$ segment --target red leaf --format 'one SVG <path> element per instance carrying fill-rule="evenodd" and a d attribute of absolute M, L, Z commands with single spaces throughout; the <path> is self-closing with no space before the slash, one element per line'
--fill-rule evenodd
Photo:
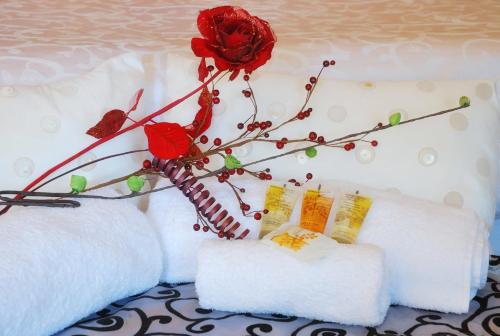
<path fill-rule="evenodd" d="M 207 68 L 206 61 L 204 57 L 203 57 L 200 62 L 198 69 L 199 80 L 200 82 L 204 82 L 205 78 L 208 76 L 209 72 Z"/>
<path fill-rule="evenodd" d="M 209 128 L 211 124 L 212 114 L 212 94 L 205 87 L 202 91 L 198 100 L 198 104 L 200 105 L 200 109 L 197 113 L 192 123 L 185 127 L 188 134 L 193 138 L 195 138 L 202 134 Z"/>
<path fill-rule="evenodd" d="M 144 129 L 148 139 L 148 147 L 150 152 L 157 158 L 167 160 L 176 158 L 187 153 L 191 144 L 191 140 L 183 127 L 176 123 L 159 122 L 152 125 L 145 125 Z"/>
<path fill-rule="evenodd" d="M 119 131 L 128 117 L 124 111 L 115 109 L 110 111 L 106 113 L 98 123 L 93 127 L 87 130 L 86 134 L 94 137 L 100 139 L 113 134 Z"/>
<path fill-rule="evenodd" d="M 134 104 L 127 113 L 127 115 L 136 110 L 142 96 L 144 91 L 145 90 L 141 88 L 136 94 L 135 99 L 135 100 Z"/>

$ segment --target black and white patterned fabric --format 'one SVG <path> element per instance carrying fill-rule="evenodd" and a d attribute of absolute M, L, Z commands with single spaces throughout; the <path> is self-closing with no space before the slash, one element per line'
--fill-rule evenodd
<path fill-rule="evenodd" d="M 490 271 L 486 287 L 480 291 L 471 303 L 469 314 L 460 315 L 413 309 L 400 306 L 391 307 L 383 324 L 375 328 L 348 326 L 279 315 L 240 314 L 202 309 L 199 305 L 193 283 L 175 285 L 161 284 L 144 293 L 121 300 L 86 318 L 60 333 L 56 336 L 118 336 L 194 335 L 213 336 L 237 336 L 242 335 L 257 336 L 335 336 L 352 335 L 375 336 L 390 335 L 441 336 L 464 335 L 471 336 L 500 335 L 500 257 L 492 256 L 490 263 Z"/>

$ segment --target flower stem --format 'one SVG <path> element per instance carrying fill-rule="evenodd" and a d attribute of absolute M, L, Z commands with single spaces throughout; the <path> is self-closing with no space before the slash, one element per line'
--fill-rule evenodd
<path fill-rule="evenodd" d="M 104 143 L 113 139 L 120 135 L 137 128 L 175 107 L 201 90 L 208 85 L 221 74 L 220 69 L 207 81 L 194 90 L 188 93 L 184 96 L 174 101 L 155 112 L 150 114 L 142 119 L 123 129 L 113 134 L 98 140 L 61 162 L 46 171 L 26 186 L 23 190 L 23 192 L 29 191 L 38 184 L 53 173 L 64 166 L 81 156 Z M 0 210 L 0 215 L 4 214 L 9 210 L 10 206 L 6 206 Z M 21 194 L 17 194 L 15 199 L 21 199 L 25 197 Z"/>

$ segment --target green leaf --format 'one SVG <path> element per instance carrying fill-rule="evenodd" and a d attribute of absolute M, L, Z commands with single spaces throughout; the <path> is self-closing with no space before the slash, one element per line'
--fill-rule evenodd
<path fill-rule="evenodd" d="M 470 106 L 470 98 L 466 96 L 461 96 L 463 97 L 460 97 L 459 101 L 459 105 L 462 107 Z"/>
<path fill-rule="evenodd" d="M 310 158 L 314 158 L 317 154 L 317 149 L 313 147 L 310 147 L 305 150 L 306 155 Z"/>
<path fill-rule="evenodd" d="M 71 178 L 70 182 L 70 186 L 72 190 L 72 192 L 77 193 L 79 193 L 85 190 L 87 183 L 87 179 L 83 176 L 76 175 L 72 175 Z"/>
<path fill-rule="evenodd" d="M 130 176 L 127 180 L 127 184 L 131 191 L 134 192 L 138 192 L 141 190 L 145 183 L 145 179 L 141 176 Z"/>
<path fill-rule="evenodd" d="M 391 126 L 395 126 L 399 124 L 401 120 L 401 113 L 398 112 L 393 114 L 389 117 L 389 122 Z"/>
<path fill-rule="evenodd" d="M 241 163 L 235 156 L 231 155 L 227 155 L 225 158 L 225 167 L 228 169 L 234 169 L 239 168 L 241 167 Z"/>

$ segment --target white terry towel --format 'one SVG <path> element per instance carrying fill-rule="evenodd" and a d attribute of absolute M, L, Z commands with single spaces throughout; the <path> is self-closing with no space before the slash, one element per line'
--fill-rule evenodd
<path fill-rule="evenodd" d="M 473 211 L 452 208 L 431 202 L 401 195 L 391 196 L 386 193 L 381 195 L 375 195 L 373 204 L 366 218 L 356 242 L 374 244 L 384 249 L 389 270 L 392 303 L 411 307 L 457 313 L 466 313 L 469 308 L 469 303 L 478 288 L 484 286 L 486 275 L 484 261 L 488 256 L 487 228 Z"/>
<path fill-rule="evenodd" d="M 378 247 L 367 245 L 338 245 L 327 257 L 309 262 L 303 262 L 261 242 L 248 240 L 228 241 L 207 240 L 201 246 L 198 256 L 198 270 L 196 280 L 196 288 L 202 308 L 239 312 L 264 313 L 276 313 L 355 325 L 374 326 L 383 322 L 390 302 L 387 283 L 383 252 Z"/>
<path fill-rule="evenodd" d="M 127 201 L 83 200 L 81 208 L 71 209 L 29 208 L 12 210 L 0 218 L 0 336 L 49 336 L 117 300 L 144 291 L 157 284 L 161 271 L 161 249 L 158 241 L 144 214 Z"/>

